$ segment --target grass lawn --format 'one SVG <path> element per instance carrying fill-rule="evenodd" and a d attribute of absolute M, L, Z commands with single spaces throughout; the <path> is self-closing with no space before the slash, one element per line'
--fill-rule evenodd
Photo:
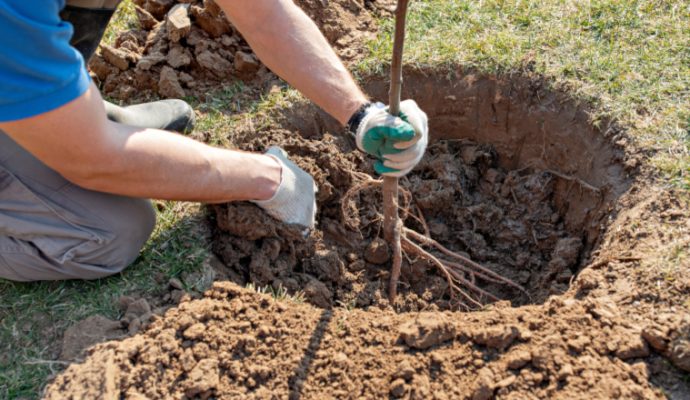
<path fill-rule="evenodd" d="M 638 147 L 646 149 L 659 184 L 690 190 L 690 1 L 634 1 L 612 0 L 599 1 L 441 0 L 416 1 L 411 2 L 405 58 L 407 63 L 436 66 L 458 64 L 484 72 L 507 74 L 528 72 L 543 75 L 556 87 L 567 88 L 577 98 L 593 103 L 598 111 L 591 118 L 614 117 L 626 128 Z M 208 255 L 208 246 L 199 227 L 203 213 L 197 205 L 158 201 L 158 224 L 154 235 L 135 264 L 120 275 L 96 281 L 23 284 L 0 281 L 0 398 L 36 398 L 48 375 L 61 369 L 62 365 L 51 361 L 55 358 L 55 340 L 72 323 L 93 314 L 117 317 L 116 299 L 123 294 L 144 294 L 164 290 L 166 279 L 199 268 Z M 275 105 L 280 99 L 258 99 L 255 103 L 238 102 L 244 89 L 240 84 L 230 84 L 204 103 L 188 98 L 201 113 L 196 130 L 210 133 L 212 143 L 227 146 L 225 137 L 236 119 L 231 112 L 251 114 L 261 108 Z M 390 57 L 392 21 L 381 21 L 382 33 L 370 45 L 370 55 L 353 67 L 358 75 L 381 71 Z M 131 0 L 125 0 L 106 36 L 107 41 L 114 40 L 115 32 L 136 25 Z"/>
<path fill-rule="evenodd" d="M 421 66 L 460 65 L 483 72 L 508 74 L 529 72 L 545 76 L 555 87 L 568 89 L 575 97 L 594 104 L 600 114 L 591 116 L 596 122 L 601 116 L 613 117 L 626 127 L 638 146 L 650 150 L 651 160 L 663 181 L 690 190 L 690 29 L 690 1 L 612 0 L 531 1 L 523 0 L 445 0 L 413 1 L 410 5 L 404 62 Z M 383 22 L 383 32 L 370 46 L 370 54 L 357 68 L 367 72 L 381 70 L 381 60 L 388 60 L 392 51 L 393 20 Z"/>

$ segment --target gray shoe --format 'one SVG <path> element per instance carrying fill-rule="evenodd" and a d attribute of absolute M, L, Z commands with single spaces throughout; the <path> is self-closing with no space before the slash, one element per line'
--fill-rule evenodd
<path fill-rule="evenodd" d="M 110 120 L 128 125 L 146 128 L 153 128 L 183 132 L 193 129 L 195 118 L 194 112 L 188 104 L 181 100 L 164 100 L 155 102 L 147 103 L 125 107 L 121 107 L 108 102 L 104 102 L 107 115 Z M 74 32 L 70 42 L 82 55 L 86 64 L 90 60 L 99 44 L 119 1 L 115 0 L 94 2 L 94 7 L 83 7 L 84 1 L 77 2 L 82 6 L 67 4 L 60 14 L 62 19 L 73 24 Z"/>
<path fill-rule="evenodd" d="M 106 112 L 109 119 L 116 122 L 133 126 L 145 128 L 153 128 L 181 132 L 189 131 L 193 129 L 195 122 L 195 115 L 193 110 L 190 105 L 181 100 L 173 99 L 168 99 L 149 103 L 145 103 L 123 107 L 104 101 Z"/>

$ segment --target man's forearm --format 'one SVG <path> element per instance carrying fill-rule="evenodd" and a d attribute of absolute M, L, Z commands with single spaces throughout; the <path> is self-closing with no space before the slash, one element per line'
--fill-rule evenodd
<path fill-rule="evenodd" d="M 306 14 L 290 0 L 254 0 L 250 2 L 226 0 L 217 1 L 233 24 L 239 29 L 257 55 L 269 68 L 342 123 L 346 123 L 350 117 L 367 99 L 314 23 Z"/>
<path fill-rule="evenodd" d="M 263 200 L 271 197 L 280 183 L 280 166 L 270 157 L 254 153 L 214 148 L 174 133 L 152 129 L 140 129 L 110 122 L 114 131 L 115 149 L 101 162 L 94 160 L 90 172 L 80 174 L 74 181 L 81 186 L 94 190 L 138 197 L 208 202 L 208 203 L 238 200 Z"/>
<path fill-rule="evenodd" d="M 85 94 L 60 108 L 31 118 L 0 124 L 0 128 L 6 131 L 12 138 L 46 164 L 72 182 L 88 189 L 137 197 L 212 202 L 239 200 L 263 200 L 271 197 L 280 183 L 281 167 L 273 158 L 264 155 L 214 148 L 174 133 L 152 129 L 137 128 L 107 121 L 100 94 L 93 85 Z"/>

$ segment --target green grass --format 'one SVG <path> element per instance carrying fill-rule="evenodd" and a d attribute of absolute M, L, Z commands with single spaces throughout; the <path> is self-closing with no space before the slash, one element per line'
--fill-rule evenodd
<path fill-rule="evenodd" d="M 405 63 L 436 67 L 459 65 L 489 74 L 535 73 L 546 77 L 555 87 L 568 89 L 575 97 L 592 103 L 597 113 L 593 120 L 603 116 L 616 118 L 635 139 L 637 147 L 654 149 L 650 162 L 657 172 L 661 183 L 690 190 L 690 47 L 690 3 L 686 1 L 625 1 L 431 0 L 413 0 L 411 4 L 405 55 Z M 153 295 L 165 289 L 167 278 L 199 270 L 209 253 L 198 220 L 204 216 L 197 206 L 182 203 L 160 202 L 157 228 L 137 262 L 120 275 L 95 281 L 23 284 L 0 281 L 0 398 L 35 398 L 51 373 L 59 371 L 63 365 L 52 363 L 60 344 L 55 342 L 71 324 L 90 315 L 101 314 L 115 319 L 118 315 L 116 300 L 122 294 Z M 257 97 L 240 82 L 229 82 L 202 102 L 194 98 L 187 99 L 200 114 L 194 134 L 201 134 L 210 145 L 229 146 L 228 133 L 249 118 L 260 125 L 263 111 L 285 106 L 298 97 L 294 89 Z M 381 21 L 382 32 L 370 45 L 370 54 L 355 67 L 357 75 L 383 72 L 390 57 L 392 20 Z M 112 44 L 117 32 L 137 26 L 132 1 L 125 0 L 110 25 L 104 40 Z M 686 250 L 670 252 L 670 265 L 681 265 L 688 257 Z M 260 288 L 278 299 L 291 299 L 284 291 Z M 299 293 L 292 301 L 303 301 Z"/>
<path fill-rule="evenodd" d="M 597 114 L 593 119 L 603 116 L 616 118 L 627 129 L 640 148 L 653 150 L 652 164 L 665 182 L 690 190 L 690 40 L 690 2 L 674 0 L 593 0 L 589 1 L 537 0 L 442 0 L 414 1 L 410 3 L 404 59 L 406 63 L 427 66 L 460 65 L 480 72 L 504 74 L 533 72 L 546 77 L 555 87 L 568 89 L 575 97 L 594 104 Z M 388 63 L 392 49 L 393 20 L 382 23 L 383 33 L 371 43 L 369 56 L 357 66 L 360 73 L 380 72 Z"/>
<path fill-rule="evenodd" d="M 297 304 L 301 304 L 305 303 L 305 295 L 303 291 L 299 291 L 293 294 L 289 293 L 287 289 L 280 285 L 277 289 L 270 285 L 263 287 L 256 287 L 254 284 L 250 283 L 245 287 L 260 294 L 267 294 L 271 296 L 274 300 L 279 301 L 289 301 Z"/>
<path fill-rule="evenodd" d="M 119 33 L 127 30 L 134 29 L 139 27 L 138 21 L 136 15 L 134 3 L 130 0 L 125 0 L 120 3 L 115 14 L 111 20 L 103 37 L 102 41 L 108 44 L 113 44 L 116 38 Z"/>
<path fill-rule="evenodd" d="M 14 283 L 0 279 L 0 399 L 24 397 L 35 397 L 49 374 L 61 366 L 50 362 L 59 354 L 60 343 L 55 342 L 66 328 L 75 322 L 91 315 L 99 314 L 112 318 L 118 317 L 117 300 L 121 295 L 130 294 L 146 297 L 167 290 L 167 279 L 199 269 L 208 252 L 198 221 L 203 215 L 196 205 L 182 203 L 160 202 L 157 228 L 138 260 L 121 274 L 109 278 L 92 281 L 46 282 L 36 283 Z"/>

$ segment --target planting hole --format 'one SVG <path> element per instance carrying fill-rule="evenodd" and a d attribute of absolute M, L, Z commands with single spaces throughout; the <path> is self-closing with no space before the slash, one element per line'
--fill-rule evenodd
<path fill-rule="evenodd" d="M 467 272 L 462 278 L 514 306 L 542 302 L 550 295 L 565 292 L 571 280 L 587 262 L 605 228 L 609 210 L 628 184 L 622 162 L 623 154 L 605 139 L 612 129 L 606 124 L 593 125 L 587 111 L 563 94 L 544 89 L 544 82 L 521 78 L 500 78 L 456 73 L 414 70 L 405 72 L 403 98 L 414 98 L 429 115 L 431 140 L 426 156 L 413 172 L 400 181 L 401 188 L 410 193 L 409 202 L 402 201 L 406 227 L 427 234 L 451 250 L 522 286 L 525 291 Z M 387 246 L 382 240 L 382 200 L 379 186 L 363 184 L 372 173 L 371 160 L 357 151 L 353 142 L 329 117 L 308 102 L 298 102 L 278 112 L 264 128 L 244 127 L 232 139 L 241 149 L 262 151 L 271 145 L 281 145 L 299 165 L 313 175 L 318 185 L 318 227 L 307 240 L 302 238 L 299 231 L 276 222 L 251 203 L 236 203 L 213 206 L 215 223 L 214 250 L 225 266 L 219 269 L 231 280 L 303 295 L 309 302 L 322 307 L 337 305 L 365 307 L 387 304 L 386 295 L 390 264 Z M 404 257 L 397 310 L 457 309 L 446 278 L 433 264 L 412 255 Z M 386 77 L 369 77 L 363 87 L 375 98 L 385 102 L 388 85 Z M 361 187 L 354 195 L 345 196 L 355 185 Z"/>

